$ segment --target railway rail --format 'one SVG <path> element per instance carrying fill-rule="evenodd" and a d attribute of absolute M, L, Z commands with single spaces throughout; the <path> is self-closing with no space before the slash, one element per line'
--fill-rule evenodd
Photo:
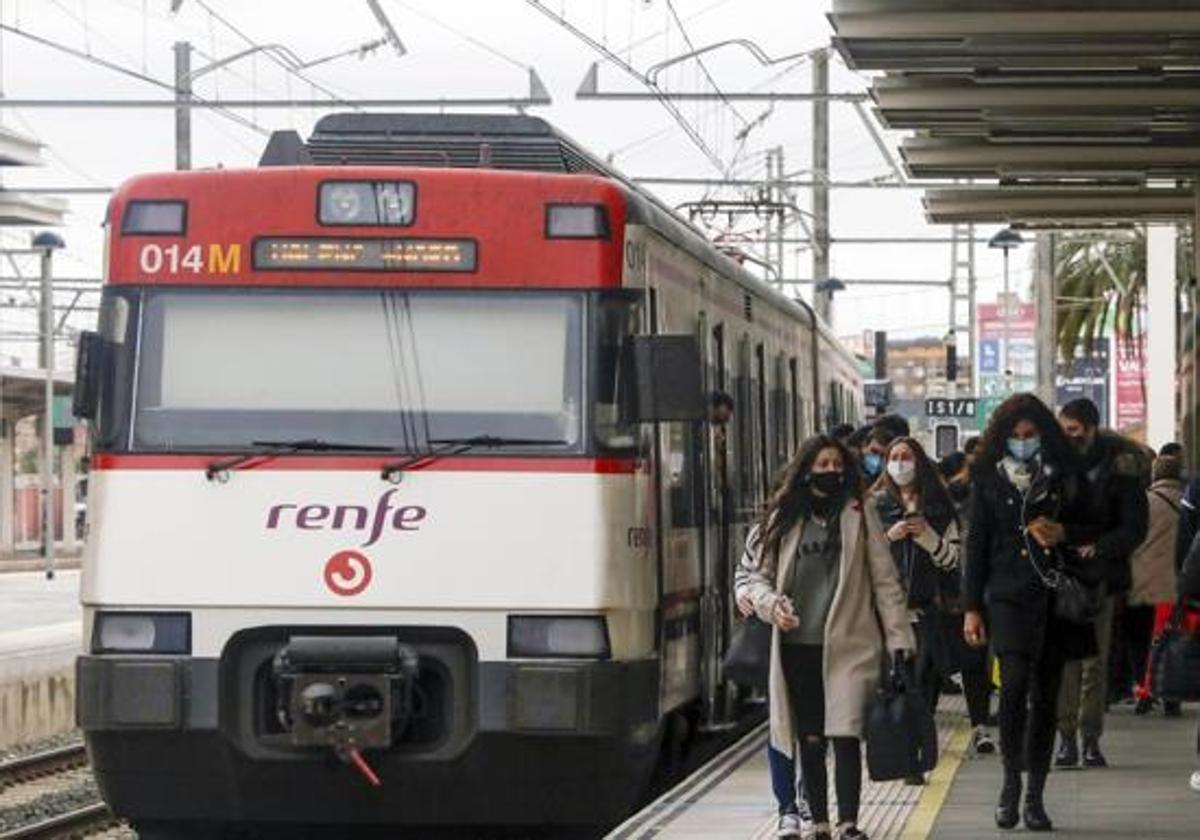
<path fill-rule="evenodd" d="M 115 825 L 118 821 L 90 785 L 90 778 L 80 778 L 80 771 L 87 767 L 88 758 L 83 744 L 69 744 L 11 758 L 0 763 L 0 840 L 48 840 L 52 838 L 83 837 Z"/>

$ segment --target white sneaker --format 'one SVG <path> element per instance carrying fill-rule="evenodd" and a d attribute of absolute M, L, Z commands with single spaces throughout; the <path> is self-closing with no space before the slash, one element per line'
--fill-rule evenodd
<path fill-rule="evenodd" d="M 799 815 L 794 813 L 786 813 L 779 816 L 777 824 L 776 838 L 798 838 L 802 836 L 802 823 Z"/>
<path fill-rule="evenodd" d="M 983 726 L 978 726 L 974 731 L 972 739 L 972 744 L 973 752 L 978 755 L 987 755 L 994 754 L 996 750 L 995 744 L 989 731 Z"/>
<path fill-rule="evenodd" d="M 1200 769 L 1191 774 L 1189 785 L 1190 789 L 1200 794 Z"/>

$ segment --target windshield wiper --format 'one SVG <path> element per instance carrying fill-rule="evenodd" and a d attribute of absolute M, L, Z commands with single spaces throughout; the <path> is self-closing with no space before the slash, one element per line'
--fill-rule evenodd
<path fill-rule="evenodd" d="M 355 444 L 329 441 L 320 439 L 299 439 L 287 441 L 257 440 L 251 442 L 252 446 L 258 447 L 258 451 L 243 453 L 226 459 L 209 462 L 204 474 L 208 480 L 212 480 L 251 461 L 259 460 L 266 461 L 282 455 L 294 452 L 353 452 L 374 453 L 395 451 L 395 447 L 381 444 Z"/>
<path fill-rule="evenodd" d="M 568 441 L 557 439 L 545 439 L 506 437 L 484 434 L 468 437 L 431 439 L 427 442 L 437 447 L 423 453 L 414 453 L 402 460 L 384 465 L 381 471 L 381 478 L 388 481 L 395 481 L 405 470 L 416 469 L 426 466 L 441 458 L 460 454 L 479 447 L 493 448 L 503 446 L 568 446 Z"/>

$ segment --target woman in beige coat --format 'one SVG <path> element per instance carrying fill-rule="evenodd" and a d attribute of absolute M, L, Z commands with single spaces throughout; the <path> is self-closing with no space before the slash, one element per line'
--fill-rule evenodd
<path fill-rule="evenodd" d="M 774 625 L 769 688 L 771 741 L 778 750 L 793 755 L 798 742 L 803 782 L 816 830 L 815 840 L 831 839 L 828 810 L 827 742 L 834 742 L 839 835 L 846 840 L 865 840 L 857 825 L 862 773 L 860 744 L 866 708 L 877 684 L 886 651 L 911 653 L 915 646 L 903 592 L 876 512 L 860 498 L 857 467 L 845 446 L 826 436 L 809 438 L 786 470 L 759 523 L 749 537 L 747 548 L 755 563 L 746 588 L 758 617 Z"/>

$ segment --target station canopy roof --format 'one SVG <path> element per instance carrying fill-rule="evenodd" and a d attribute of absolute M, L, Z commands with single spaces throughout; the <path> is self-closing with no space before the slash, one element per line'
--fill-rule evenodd
<path fill-rule="evenodd" d="M 42 412 L 45 405 L 44 393 L 46 373 L 44 369 L 24 369 L 5 366 L 0 368 L 0 419 L 10 422 L 14 422 L 24 417 Z M 74 377 L 66 372 L 55 370 L 54 375 L 53 392 L 55 396 L 69 396 L 73 393 Z"/>
<path fill-rule="evenodd" d="M 67 207 L 65 202 L 60 199 L 26 194 L 0 187 L 0 225 L 62 225 Z M 0 167 L 18 167 L 37 166 L 43 164 L 42 143 L 0 125 Z"/>
<path fill-rule="evenodd" d="M 938 222 L 989 222 L 1092 226 L 1105 222 L 1192 218 L 1197 204 L 1191 194 L 1200 166 L 1200 4 L 1194 0 L 834 0 L 830 20 L 836 32 L 835 46 L 852 69 L 878 71 L 871 92 L 880 121 L 889 128 L 914 132 L 899 149 L 910 175 L 923 179 L 970 179 L 980 182 L 962 192 L 930 189 L 924 202 L 929 219 Z"/>

